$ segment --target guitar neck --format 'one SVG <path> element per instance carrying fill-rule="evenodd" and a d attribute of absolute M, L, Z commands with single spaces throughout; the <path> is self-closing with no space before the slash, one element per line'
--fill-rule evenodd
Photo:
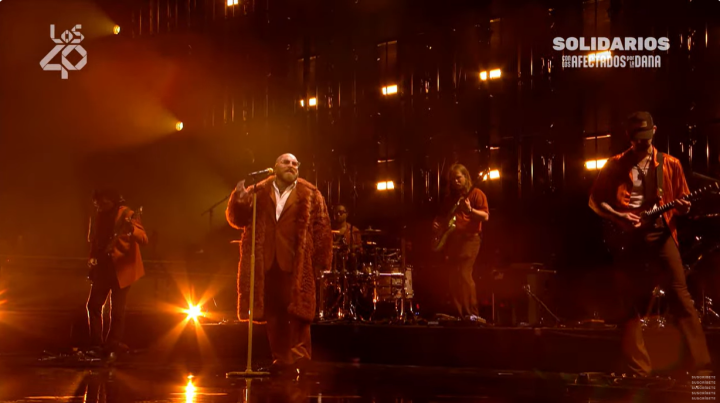
<path fill-rule="evenodd" d="M 644 214 L 646 216 L 657 216 L 666 212 L 674 208 L 680 200 L 689 200 L 698 196 L 706 192 L 707 191 L 718 187 L 718 184 L 713 184 L 697 190 L 686 195 L 661 206 L 656 206 L 655 208 L 645 211 Z"/>
<path fill-rule="evenodd" d="M 658 216 L 674 208 L 679 200 L 687 200 L 690 195 L 685 196 L 674 200 L 668 203 L 661 206 L 656 206 L 655 208 L 645 211 L 644 216 Z"/>

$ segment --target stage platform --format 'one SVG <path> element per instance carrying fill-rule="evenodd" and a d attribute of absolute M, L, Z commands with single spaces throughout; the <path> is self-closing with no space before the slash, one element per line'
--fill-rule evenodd
<path fill-rule="evenodd" d="M 385 325 L 354 323 L 317 323 L 312 326 L 314 360 L 322 362 L 516 370 L 533 370 L 557 372 L 611 372 L 617 370 L 620 362 L 620 331 L 615 329 L 521 328 L 463 325 Z M 132 314 L 128 315 L 125 341 L 133 349 L 152 352 L 165 361 L 212 363 L 229 359 L 244 363 L 247 347 L 247 324 L 234 322 L 216 323 L 199 323 L 188 321 L 181 315 Z M 0 325 L 0 356 L 66 349 L 85 344 L 86 323 L 83 314 L 26 312 L 4 312 Z M 687 355 L 683 349 L 679 332 L 671 327 L 661 330 L 646 330 L 646 341 L 656 368 L 670 371 L 679 367 Z M 264 325 L 255 325 L 254 330 L 254 358 L 266 361 L 270 356 Z M 720 360 L 720 329 L 705 329 L 714 362 Z"/>

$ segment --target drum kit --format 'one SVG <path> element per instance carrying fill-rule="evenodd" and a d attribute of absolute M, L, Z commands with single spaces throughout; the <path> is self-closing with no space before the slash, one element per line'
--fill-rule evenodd
<path fill-rule="evenodd" d="M 386 321 L 403 323 L 414 319 L 413 305 L 412 266 L 405 264 L 404 248 L 389 248 L 378 246 L 384 234 L 381 230 L 369 228 L 360 232 L 363 241 L 361 245 L 348 245 L 344 237 L 337 231 L 333 231 L 334 240 L 332 269 L 323 272 L 319 280 L 318 321 L 352 321 L 369 322 Z"/>

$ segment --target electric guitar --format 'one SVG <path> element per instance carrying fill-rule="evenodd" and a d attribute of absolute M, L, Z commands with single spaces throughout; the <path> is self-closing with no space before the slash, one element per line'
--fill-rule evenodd
<path fill-rule="evenodd" d="M 108 243 L 102 252 L 106 255 L 109 255 L 114 249 L 121 236 L 127 235 L 125 228 L 134 221 L 136 222 L 140 222 L 143 212 L 143 207 L 141 206 L 128 217 L 121 217 L 120 221 L 115 225 L 113 237 Z M 88 279 L 93 280 L 95 276 L 95 270 L 98 264 L 97 259 L 93 258 L 88 263 L 90 270 L 88 275 Z"/>
<path fill-rule="evenodd" d="M 624 252 L 637 239 L 636 235 L 649 227 L 653 226 L 664 213 L 672 209 L 677 205 L 679 200 L 685 200 L 687 201 L 696 200 L 709 194 L 720 190 L 720 183 L 715 183 L 701 188 L 661 206 L 656 205 L 648 209 L 645 205 L 639 208 L 622 211 L 623 213 L 628 212 L 637 215 L 640 219 L 640 225 L 636 227 L 628 225 L 624 225 L 612 220 L 605 220 L 604 225 L 604 237 L 605 243 L 614 254 Z"/>
<path fill-rule="evenodd" d="M 445 225 L 436 230 L 432 243 L 432 250 L 435 252 L 439 252 L 444 248 L 448 238 L 455 231 L 457 218 L 456 215 L 457 210 L 462 203 L 464 203 L 468 195 L 478 186 L 473 186 L 468 192 L 466 196 L 462 196 L 453 206 L 444 221 Z"/>

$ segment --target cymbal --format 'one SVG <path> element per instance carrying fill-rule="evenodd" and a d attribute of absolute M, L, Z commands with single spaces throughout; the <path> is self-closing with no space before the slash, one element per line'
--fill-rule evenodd
<path fill-rule="evenodd" d="M 378 229 L 368 228 L 364 230 L 360 230 L 360 233 L 363 235 L 379 235 L 383 233 L 383 231 Z"/>
<path fill-rule="evenodd" d="M 331 233 L 336 234 L 340 234 L 340 231 L 338 230 L 331 230 Z"/>

